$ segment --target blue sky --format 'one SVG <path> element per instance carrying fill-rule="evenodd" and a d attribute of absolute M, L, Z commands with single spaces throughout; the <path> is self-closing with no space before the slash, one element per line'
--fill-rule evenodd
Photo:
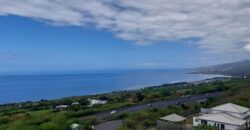
<path fill-rule="evenodd" d="M 90 2 L 89 6 L 93 5 L 93 8 L 87 8 L 83 11 L 84 5 L 79 10 L 77 5 L 81 5 L 81 0 L 76 3 L 72 2 L 72 6 L 66 3 L 56 4 L 50 1 L 44 0 L 44 2 L 36 3 L 30 0 L 26 0 L 25 5 L 16 0 L 9 2 L 0 2 L 0 72 L 17 71 L 51 71 L 80 70 L 115 69 L 180 68 L 186 68 L 203 66 L 246 59 L 249 59 L 250 41 L 245 30 L 248 26 L 250 22 L 236 20 L 235 27 L 230 24 L 219 29 L 217 24 L 227 23 L 228 20 L 223 21 L 214 16 L 213 12 L 209 12 L 208 19 L 211 23 L 204 25 L 196 24 L 203 21 L 192 20 L 191 17 L 196 16 L 192 12 L 188 14 L 173 11 L 171 7 L 172 14 L 165 14 L 159 13 L 157 18 L 158 10 L 139 5 L 132 1 L 128 2 L 120 1 L 119 10 L 112 6 L 104 7 L 108 4 L 112 5 L 115 3 L 110 3 L 102 4 L 102 1 L 95 0 L 96 3 L 91 4 L 91 1 L 85 1 L 85 4 Z M 127 5 L 140 10 L 147 10 L 151 13 L 145 15 L 130 9 L 126 10 Z M 227 19 L 233 19 L 230 15 L 224 14 Z M 151 5 L 150 1 L 145 0 L 145 5 Z M 198 7 L 202 8 L 201 3 L 195 3 Z M 230 33 L 222 30 L 231 28 Z M 246 17 L 249 13 L 238 14 Z M 227 12 L 234 11 L 234 7 Z M 224 3 L 218 2 L 218 4 L 225 5 Z M 181 5 L 178 2 L 172 4 Z M 98 5 L 99 8 L 92 9 Z M 157 1 L 152 4 L 159 4 Z M 88 15 L 85 16 L 86 12 L 87 9 Z M 165 6 L 163 9 L 168 10 Z M 220 14 L 216 7 L 218 14 Z M 60 9 L 59 11 L 53 9 Z M 144 21 L 139 20 L 144 19 Z"/>
<path fill-rule="evenodd" d="M 154 68 L 171 68 L 188 67 L 193 66 L 188 61 L 191 55 L 195 58 L 201 52 L 190 45 L 182 45 L 177 42 L 159 42 L 158 44 L 148 45 L 142 45 L 134 44 L 134 42 L 122 40 L 115 37 L 109 32 L 102 30 L 96 30 L 96 29 L 67 26 L 54 26 L 30 19 L 13 16 L 0 17 L 1 41 L 0 47 L 2 53 L 8 53 L 10 56 L 1 62 L 2 69 L 9 71 L 43 70 L 74 70 L 97 69 L 119 69 Z M 183 65 L 184 62 L 187 65 Z"/>

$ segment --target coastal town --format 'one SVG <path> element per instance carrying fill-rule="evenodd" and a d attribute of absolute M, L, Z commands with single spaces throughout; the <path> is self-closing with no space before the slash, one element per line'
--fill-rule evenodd
<path fill-rule="evenodd" d="M 42 112 L 44 114 L 53 116 L 60 115 L 73 121 L 71 121 L 65 124 L 64 129 L 71 130 L 102 130 L 106 129 L 113 130 L 133 129 L 139 127 L 149 130 L 167 130 L 170 128 L 174 130 L 180 129 L 187 130 L 249 130 L 250 111 L 248 107 L 238 105 L 236 101 L 240 102 L 244 101 L 248 102 L 248 97 L 242 97 L 232 91 L 240 91 L 246 95 L 249 93 L 247 85 L 249 80 L 248 78 L 230 78 L 221 78 L 209 79 L 201 81 L 186 83 L 178 83 L 168 84 L 140 89 L 138 90 L 122 91 L 111 93 L 89 96 L 77 97 L 73 97 L 56 100 L 42 100 L 38 102 L 27 102 L 1 105 L 0 108 L 2 114 L 4 118 L 0 118 L 0 122 L 2 122 L 9 117 L 16 116 L 16 114 L 6 115 L 4 111 L 11 109 L 19 115 L 23 115 L 25 120 L 27 120 L 37 113 Z M 229 101 L 235 102 L 233 103 L 227 101 Z M 143 121 L 141 123 L 135 123 Z"/>
<path fill-rule="evenodd" d="M 190 114 L 179 115 L 175 113 L 169 114 L 157 119 L 155 127 L 151 128 L 151 130 L 195 130 L 195 127 L 200 127 L 201 130 L 205 129 L 222 130 L 250 130 L 250 109 L 233 103 L 226 103 L 210 108 L 200 108 L 199 112 L 194 113 Z M 221 93 L 205 93 L 207 94 L 196 96 L 198 95 L 185 95 L 178 99 L 170 100 L 165 101 L 165 106 L 157 104 L 157 102 L 149 104 L 150 103 L 139 106 L 137 106 L 141 108 L 131 107 L 125 109 L 130 109 L 130 111 L 119 110 L 119 109 L 108 112 L 104 113 L 96 114 L 100 118 L 107 118 L 115 115 L 116 114 L 120 114 L 133 112 L 145 109 L 152 109 L 159 108 L 157 109 L 165 108 L 172 105 L 184 105 L 190 104 L 195 102 L 200 103 L 204 103 L 210 98 L 216 98 L 220 97 Z M 187 83 L 183 82 L 177 83 L 169 84 L 170 86 L 174 84 L 175 87 L 182 86 L 182 87 L 190 85 L 196 85 L 212 83 L 217 82 L 226 82 L 230 81 L 231 77 L 219 77 L 211 79 L 207 79 L 200 81 L 196 81 Z M 106 122 L 91 126 L 92 129 L 96 130 L 100 130 L 107 129 L 114 130 L 122 125 L 122 120 L 113 120 Z M 107 100 L 89 100 L 91 106 L 98 104 L 106 104 Z M 72 124 L 69 130 L 83 130 L 80 124 Z M 242 79 L 247 79 L 247 77 L 243 75 Z M 191 122 L 186 121 L 188 120 L 192 120 Z M 77 125 L 77 127 L 73 126 Z M 162 101 L 159 102 L 162 103 Z"/>
<path fill-rule="evenodd" d="M 0 130 L 250 130 L 250 0 L 0 0 Z"/>
<path fill-rule="evenodd" d="M 192 124 L 187 123 L 187 117 L 183 117 L 183 116 L 173 113 L 169 115 L 164 116 L 157 120 L 157 124 L 155 128 L 153 129 L 158 130 L 175 130 L 179 129 L 188 130 L 194 130 L 193 126 L 207 126 L 220 130 L 250 130 L 250 109 L 245 107 L 240 106 L 236 104 L 230 103 L 225 103 L 227 104 L 222 104 L 218 106 L 216 106 L 212 108 L 201 108 L 199 113 L 197 113 L 197 116 L 193 116 L 193 120 Z M 109 121 L 109 122 L 97 125 L 97 127 L 93 126 L 91 127 L 95 130 L 101 130 L 108 126 L 108 125 L 112 125 L 115 127 L 119 127 L 119 126 L 122 122 L 113 121 Z M 72 124 L 72 125 L 70 130 L 83 130 L 83 129 L 78 123 L 76 128 L 76 124 Z M 115 114 L 111 112 L 110 114 Z M 116 128 L 111 128 L 114 129 Z"/>

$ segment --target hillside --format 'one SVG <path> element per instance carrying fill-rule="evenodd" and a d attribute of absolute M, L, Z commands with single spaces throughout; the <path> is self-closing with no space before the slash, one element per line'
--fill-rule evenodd
<path fill-rule="evenodd" d="M 211 66 L 205 67 L 197 68 L 194 70 L 196 74 L 197 73 L 212 74 L 220 74 L 236 76 L 250 76 L 250 60 L 245 60 L 243 61 L 242 61 L 230 63 L 223 64 Z"/>

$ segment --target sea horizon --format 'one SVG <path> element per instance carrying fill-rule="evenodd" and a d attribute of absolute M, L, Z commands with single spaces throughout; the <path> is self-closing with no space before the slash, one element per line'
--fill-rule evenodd
<path fill-rule="evenodd" d="M 85 69 L 79 70 L 43 70 L 23 71 L 0 71 L 0 76 L 26 76 L 33 75 L 31 76 L 42 75 L 72 75 L 76 74 L 91 73 L 99 73 L 114 72 L 118 72 L 123 71 L 121 72 L 128 71 L 150 71 L 173 70 L 187 70 L 193 72 L 191 71 L 196 69 L 194 68 L 131 68 L 129 69 L 93 69 L 83 70 Z M 197 66 L 196 68 L 198 68 Z"/>

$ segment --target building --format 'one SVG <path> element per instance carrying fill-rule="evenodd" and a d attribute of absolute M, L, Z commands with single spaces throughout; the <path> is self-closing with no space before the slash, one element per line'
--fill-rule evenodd
<path fill-rule="evenodd" d="M 212 108 L 210 109 L 201 109 L 201 116 L 195 117 L 193 119 L 193 124 L 194 126 L 203 125 L 207 125 L 214 126 L 221 130 L 246 130 L 250 129 L 250 109 L 245 107 L 240 106 L 232 103 L 226 103 Z"/>
<path fill-rule="evenodd" d="M 72 106 L 76 106 L 81 104 L 78 102 L 74 102 L 70 105 Z"/>
<path fill-rule="evenodd" d="M 65 109 L 69 107 L 68 105 L 59 105 L 55 107 L 58 109 Z"/>
<path fill-rule="evenodd" d="M 157 121 L 157 130 L 173 129 L 179 129 L 183 126 L 184 126 L 186 122 L 186 118 L 176 114 L 171 114 L 166 116 L 165 116 L 161 118 L 158 120 Z"/>
<path fill-rule="evenodd" d="M 246 122 L 247 121 L 242 120 L 228 114 L 224 113 L 218 113 L 214 114 L 205 114 L 198 117 L 194 117 L 194 121 L 193 125 L 195 126 L 200 125 L 208 125 L 217 127 L 218 129 L 225 130 L 244 130 Z"/>
<path fill-rule="evenodd" d="M 159 119 L 165 122 L 169 122 L 177 124 L 185 124 L 186 118 L 176 114 L 172 114 L 165 116 Z"/>
<path fill-rule="evenodd" d="M 92 99 L 88 99 L 90 103 L 89 107 L 90 106 L 91 106 L 99 104 L 106 104 L 108 102 L 105 100 L 100 100 Z"/>
<path fill-rule="evenodd" d="M 82 129 L 81 125 L 74 123 L 70 126 L 70 130 L 83 130 L 83 127 Z"/>

